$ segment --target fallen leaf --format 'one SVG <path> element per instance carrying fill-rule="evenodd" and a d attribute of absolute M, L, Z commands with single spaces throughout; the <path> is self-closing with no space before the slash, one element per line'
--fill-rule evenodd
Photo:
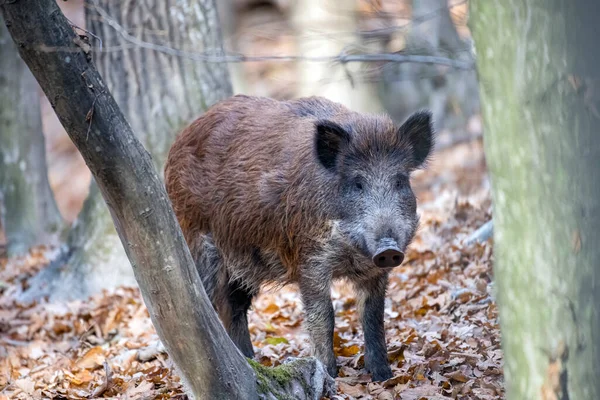
<path fill-rule="evenodd" d="M 80 368 L 87 369 L 94 369 L 102 365 L 106 358 L 104 354 L 104 350 L 100 346 L 96 346 L 87 351 L 82 358 L 81 358 L 76 362 L 76 366 Z"/>

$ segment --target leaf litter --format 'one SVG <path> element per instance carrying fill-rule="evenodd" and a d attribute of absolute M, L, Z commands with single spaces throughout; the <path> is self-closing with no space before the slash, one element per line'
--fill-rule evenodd
<path fill-rule="evenodd" d="M 342 282 L 337 282 L 331 291 L 336 314 L 335 347 L 340 373 L 336 380 L 338 392 L 331 400 L 350 399 L 420 400 L 427 399 L 504 399 L 500 334 L 492 278 L 492 241 L 465 245 L 466 237 L 491 218 L 489 187 L 481 143 L 476 141 L 445 150 L 437 155 L 428 169 L 414 174 L 413 187 L 419 199 L 421 226 L 402 267 L 396 268 L 391 275 L 385 312 L 388 353 L 394 376 L 385 382 L 372 382 L 364 366 L 364 344 L 353 292 Z M 121 399 L 186 399 L 180 380 L 154 330 L 138 289 L 123 287 L 96 295 L 87 300 L 58 304 L 21 304 L 15 298 L 27 285 L 27 280 L 47 263 L 47 249 L 42 247 L 19 259 L 0 258 L 0 400 L 41 398 L 68 399 L 116 398 Z M 255 301 L 249 316 L 251 335 L 258 361 L 266 366 L 278 365 L 291 356 L 309 356 L 308 336 L 302 327 L 303 311 L 297 288 L 289 286 L 279 290 L 265 290 Z"/>

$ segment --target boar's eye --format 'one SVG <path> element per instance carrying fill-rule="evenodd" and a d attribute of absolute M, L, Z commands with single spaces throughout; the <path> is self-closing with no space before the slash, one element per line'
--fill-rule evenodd
<path fill-rule="evenodd" d="M 400 189 L 405 186 L 409 184 L 408 179 L 408 177 L 404 175 L 400 175 L 396 177 L 395 182 L 395 187 L 396 189 Z"/>
<path fill-rule="evenodd" d="M 359 178 L 355 178 L 353 182 L 354 189 L 358 191 L 358 192 L 362 192 L 364 188 L 362 180 Z"/>

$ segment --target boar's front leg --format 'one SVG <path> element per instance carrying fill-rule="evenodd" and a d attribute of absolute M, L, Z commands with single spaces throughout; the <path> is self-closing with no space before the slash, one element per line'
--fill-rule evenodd
<path fill-rule="evenodd" d="M 388 274 L 382 274 L 382 275 L 367 282 L 363 282 L 356 284 L 360 317 L 362 323 L 365 341 L 365 367 L 371 372 L 373 381 L 381 381 L 386 380 L 392 377 L 392 372 L 388 363 L 384 324 L 384 310 L 385 296 L 388 280 Z"/>
<path fill-rule="evenodd" d="M 334 318 L 334 311 L 330 295 L 331 275 L 330 271 L 323 265 L 310 265 L 302 271 L 299 281 L 299 286 L 305 310 L 305 316 L 306 326 L 309 333 L 313 355 L 323 363 L 327 369 L 329 375 L 335 378 L 337 375 L 337 370 L 336 359 L 333 350 Z"/>

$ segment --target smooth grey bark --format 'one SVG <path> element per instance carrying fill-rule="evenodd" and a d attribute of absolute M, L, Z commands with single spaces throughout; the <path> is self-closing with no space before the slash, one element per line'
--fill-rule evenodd
<path fill-rule="evenodd" d="M 6 235 L 8 256 L 26 253 L 34 245 L 47 244 L 53 241 L 62 226 L 62 219 L 48 181 L 45 148 L 37 83 L 21 58 L 3 23 L 0 27 L 0 224 Z"/>
<path fill-rule="evenodd" d="M 160 174 L 170 146 L 179 130 L 217 101 L 231 95 L 232 91 L 226 64 L 207 64 L 172 56 L 132 43 L 131 37 L 148 43 L 172 46 L 180 50 L 222 54 L 222 44 L 216 8 L 214 0 L 183 0 L 172 3 L 159 0 L 149 0 L 131 5 L 125 2 L 109 0 L 86 0 L 86 29 L 100 38 L 102 45 L 90 36 L 93 47 L 93 59 L 107 86 L 131 125 L 138 138 L 149 151 Z M 120 244 L 109 213 L 93 181 L 90 193 L 68 236 L 64 254 L 32 281 L 30 289 L 22 300 L 47 295 L 53 300 L 85 297 L 101 290 L 119 285 L 136 285 L 123 248 Z"/>
<path fill-rule="evenodd" d="M 390 63 L 383 68 L 380 90 L 383 104 L 395 120 L 403 121 L 416 109 L 426 108 L 433 111 L 436 129 L 445 128 L 452 130 L 463 130 L 469 118 L 479 112 L 479 95 L 475 71 L 454 70 L 440 65 L 428 65 L 405 63 L 394 64 Z M 441 56 L 470 62 L 473 58 L 470 49 L 470 43 L 461 39 L 451 19 L 447 0 L 412 0 L 412 21 L 406 39 L 406 52 L 410 54 Z"/>
<path fill-rule="evenodd" d="M 600 81 L 600 52 L 597 44 L 600 3 L 595 0 L 508 0 L 501 2 L 472 1 L 470 25 L 475 39 L 481 88 L 486 159 L 491 175 L 494 221 L 495 269 L 505 363 L 507 399 L 600 399 L 600 247 L 598 243 L 598 230 L 600 226 L 600 133 L 600 95 L 597 89 Z"/>
<path fill-rule="evenodd" d="M 150 316 L 160 338 L 176 366 L 191 397 L 198 399 L 271 399 L 280 398 L 319 399 L 333 380 L 325 374 L 323 365 L 314 359 L 296 361 L 274 372 L 254 364 L 255 372 L 227 335 L 205 292 L 164 187 L 149 154 L 135 136 L 130 126 L 92 63 L 88 47 L 74 32 L 54 0 L 0 2 L 0 10 L 22 57 L 40 84 L 61 122 L 88 165 L 109 208 L 120 239 L 126 250 Z M 91 109 L 95 118 L 87 118 Z"/>

